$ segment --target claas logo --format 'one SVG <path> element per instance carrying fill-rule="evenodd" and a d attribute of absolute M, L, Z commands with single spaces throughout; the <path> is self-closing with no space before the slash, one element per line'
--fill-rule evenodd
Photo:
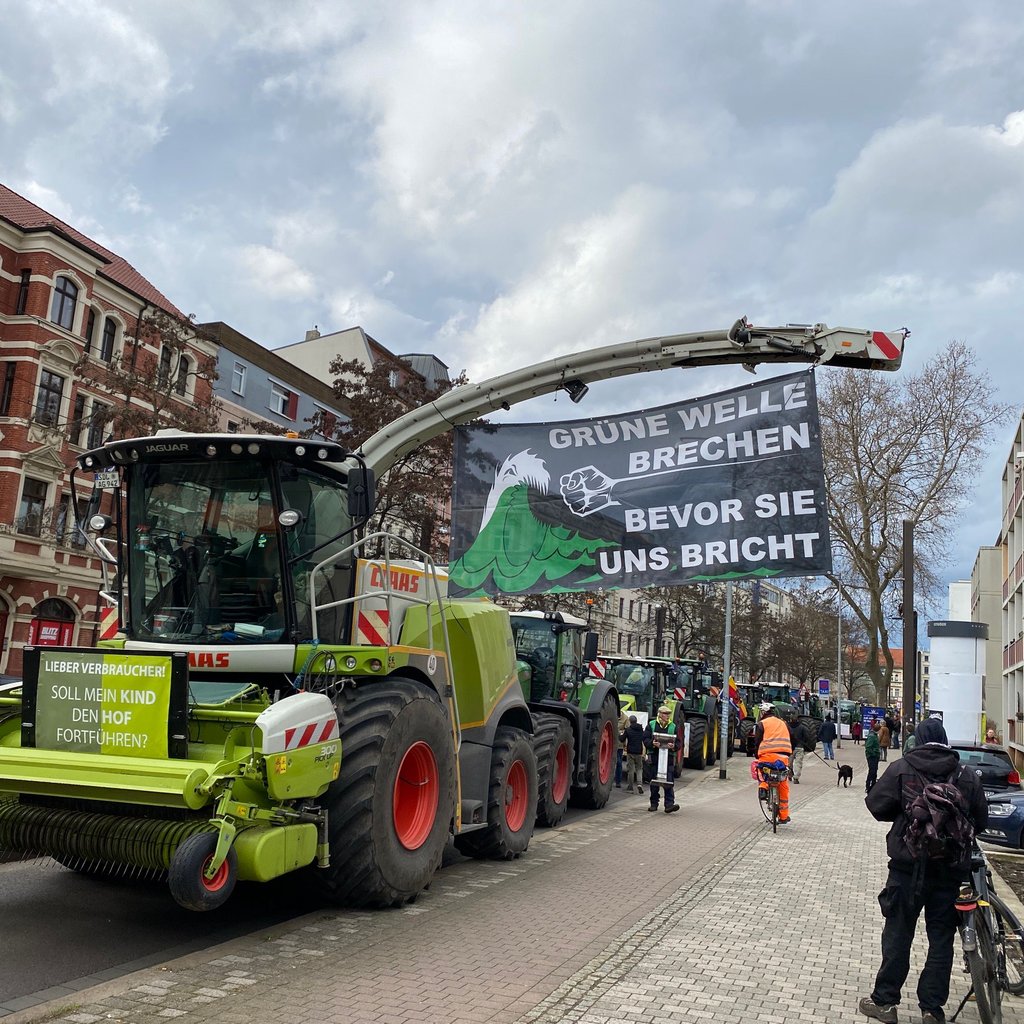
<path fill-rule="evenodd" d="M 390 573 L 391 589 L 397 592 L 406 592 L 414 594 L 418 592 L 420 579 L 418 574 L 398 568 L 392 568 Z M 380 589 L 384 588 L 385 572 L 384 567 L 375 564 L 371 566 L 370 581 L 370 587 L 374 589 Z"/>
<path fill-rule="evenodd" d="M 229 667 L 230 659 L 230 652 L 200 652 L 190 651 L 188 654 L 188 661 L 191 668 L 212 668 L 225 669 Z"/>

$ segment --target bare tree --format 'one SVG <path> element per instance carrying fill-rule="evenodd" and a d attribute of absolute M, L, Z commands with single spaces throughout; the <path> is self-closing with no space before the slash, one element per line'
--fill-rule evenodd
<path fill-rule="evenodd" d="M 386 528 L 405 536 L 436 557 L 446 561 L 448 557 L 453 440 L 451 431 L 446 431 L 396 462 L 377 482 L 375 512 L 369 527 L 371 531 Z M 334 359 L 329 370 L 336 378 L 332 385 L 336 394 L 348 400 L 350 419 L 338 423 L 332 414 L 320 414 L 312 420 L 313 429 L 336 440 L 350 450 L 355 450 L 377 430 L 411 409 L 427 404 L 450 388 L 468 382 L 464 373 L 454 380 L 433 386 L 399 358 L 381 355 L 369 367 L 360 360 Z"/>
<path fill-rule="evenodd" d="M 217 379 L 215 358 L 200 355 L 194 346 L 200 332 L 192 317 L 180 318 L 158 309 L 150 309 L 141 320 L 136 336 L 126 336 L 120 353 L 107 361 L 90 352 L 82 356 L 75 369 L 78 379 L 93 388 L 110 396 L 112 404 L 94 403 L 88 426 L 115 437 L 150 436 L 162 427 L 173 427 L 188 431 L 202 432 L 216 429 L 220 412 L 220 401 L 206 392 Z"/>
<path fill-rule="evenodd" d="M 915 578 L 922 593 L 935 590 L 946 549 L 945 540 L 962 511 L 997 428 L 1007 420 L 1012 408 L 993 399 L 994 387 L 988 375 L 977 370 L 974 351 L 963 342 L 953 342 L 915 373 L 894 375 L 844 370 L 822 375 L 819 402 L 830 523 L 835 565 L 830 578 L 866 632 L 864 664 L 873 681 L 879 703 L 884 703 L 893 665 L 887 614 L 887 594 L 902 574 L 902 524 L 905 519 L 915 526 Z"/>

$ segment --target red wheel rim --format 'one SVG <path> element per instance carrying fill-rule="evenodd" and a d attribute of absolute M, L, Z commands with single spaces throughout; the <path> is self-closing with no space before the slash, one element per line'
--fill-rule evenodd
<path fill-rule="evenodd" d="M 528 785 L 526 768 L 522 760 L 515 760 L 510 767 L 506 778 L 505 793 L 505 818 L 507 826 L 512 832 L 518 832 L 522 827 L 526 818 L 528 799 Z"/>
<path fill-rule="evenodd" d="M 200 880 L 203 887 L 209 892 L 217 892 L 223 888 L 227 882 L 230 874 L 230 868 L 226 858 L 212 878 L 208 878 L 205 873 L 213 858 L 212 854 L 203 861 L 200 873 Z"/>
<path fill-rule="evenodd" d="M 439 800 L 439 775 L 436 761 L 432 749 L 426 742 L 417 741 L 406 752 L 398 769 L 393 796 L 393 818 L 396 835 L 402 846 L 409 850 L 416 850 L 426 841 L 434 826 Z"/>
<path fill-rule="evenodd" d="M 607 783 L 611 777 L 614 745 L 612 722 L 605 722 L 600 737 L 598 753 L 598 775 L 600 783 Z"/>
<path fill-rule="evenodd" d="M 568 742 L 563 742 L 558 747 L 555 753 L 553 764 L 552 796 L 555 803 L 560 804 L 566 797 L 570 785 L 571 757 Z"/>

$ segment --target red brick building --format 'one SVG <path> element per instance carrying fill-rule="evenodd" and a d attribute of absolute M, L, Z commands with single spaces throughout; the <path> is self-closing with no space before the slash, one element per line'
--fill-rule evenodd
<path fill-rule="evenodd" d="M 0 640 L 0 674 L 20 675 L 23 645 L 92 645 L 98 625 L 99 564 L 73 524 L 69 472 L 77 455 L 105 440 L 111 404 L 126 401 L 78 378 L 76 368 L 84 357 L 101 368 L 127 356 L 143 365 L 164 366 L 170 353 L 139 329 L 147 315 L 159 310 L 181 319 L 176 307 L 122 258 L 4 186 L 0 184 Z M 176 351 L 178 388 L 173 401 L 198 405 L 211 402 L 211 383 L 187 372 L 190 364 L 216 355 L 216 347 L 198 340 L 183 351 Z M 92 481 L 85 477 L 78 483 L 80 496 L 87 496 Z"/>

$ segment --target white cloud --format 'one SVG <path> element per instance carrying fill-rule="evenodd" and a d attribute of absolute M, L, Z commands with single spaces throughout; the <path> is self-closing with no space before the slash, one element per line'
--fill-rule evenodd
<path fill-rule="evenodd" d="M 253 288 L 273 298 L 285 297 L 294 301 L 310 297 L 315 291 L 315 282 L 313 276 L 298 266 L 294 259 L 281 251 L 260 245 L 248 245 L 239 249 L 238 258 L 241 269 L 249 278 Z"/>

